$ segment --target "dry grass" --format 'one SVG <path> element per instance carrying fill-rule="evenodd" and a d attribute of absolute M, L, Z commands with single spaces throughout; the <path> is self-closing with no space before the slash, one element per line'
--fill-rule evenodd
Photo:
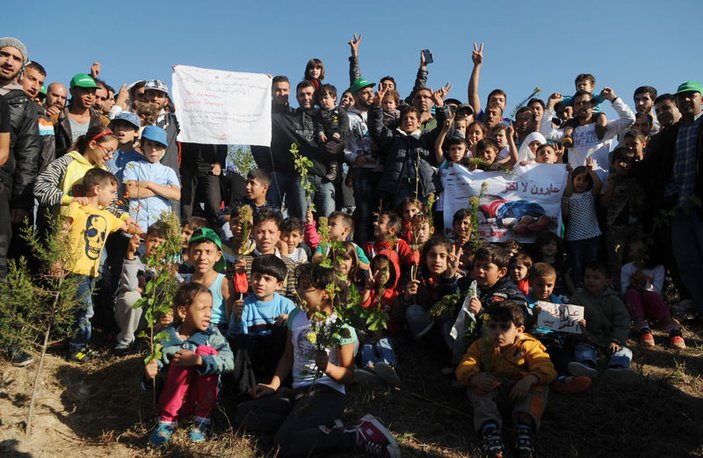
<path fill-rule="evenodd" d="M 5 362 L 0 362 L 0 455 L 24 457 L 37 456 L 95 456 L 252 457 L 275 456 L 270 437 L 241 435 L 232 430 L 225 408 L 217 412 L 215 437 L 196 447 L 189 443 L 183 431 L 177 432 L 168 448 L 158 452 L 145 448 L 146 436 L 156 420 L 150 393 L 140 390 L 141 359 L 137 356 L 119 358 L 106 356 L 84 366 L 70 365 L 50 355 L 39 401 L 33 434 L 25 436 L 22 431 L 33 370 L 14 368 Z M 611 457 L 615 456 L 662 457 L 703 456 L 703 342 L 696 334 L 686 333 L 689 349 L 677 353 L 665 347 L 666 335 L 656 335 L 659 346 L 650 350 L 638 349 L 633 341 L 636 367 L 644 375 L 639 383 L 630 387 L 617 387 L 597 380 L 590 391 L 580 396 L 551 395 L 541 430 L 538 450 L 541 457 Z M 432 352 L 413 342 L 404 342 L 399 353 L 398 371 L 405 383 L 402 389 L 376 389 L 352 388 L 343 420 L 351 422 L 365 413 L 377 415 L 395 433 L 405 457 L 459 457 L 479 455 L 479 441 L 471 426 L 471 407 L 462 389 L 451 385 L 451 378 L 440 375 L 441 364 Z M 341 457 L 359 455 L 348 453 L 335 455 Z"/>

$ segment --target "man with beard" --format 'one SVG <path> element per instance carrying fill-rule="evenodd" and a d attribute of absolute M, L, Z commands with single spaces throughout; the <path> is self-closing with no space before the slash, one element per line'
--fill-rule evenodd
<path fill-rule="evenodd" d="M 110 110 L 114 104 L 114 89 L 111 96 L 109 86 L 103 81 L 95 78 L 96 85 L 95 102 L 93 108 L 94 108 L 101 113 L 107 117 L 110 112 Z"/>
<path fill-rule="evenodd" d="M 536 120 L 536 116 L 532 108 L 528 106 L 523 106 L 516 112 L 514 126 L 516 137 L 516 143 L 519 148 L 522 143 L 530 133 L 535 132 L 538 127 Z"/>
<path fill-rule="evenodd" d="M 52 117 L 56 116 L 65 108 L 68 92 L 67 88 L 61 82 L 52 82 L 47 89 L 47 96 L 44 104 L 48 116 Z"/>
<path fill-rule="evenodd" d="M 74 76 L 70 83 L 70 89 L 71 99 L 68 106 L 57 115 L 51 117 L 55 129 L 56 141 L 56 158 L 60 157 L 67 153 L 69 149 L 81 135 L 85 134 L 91 127 L 98 125 L 108 126 L 109 119 L 93 108 L 97 86 L 94 79 L 87 74 L 79 73 Z"/>
<path fill-rule="evenodd" d="M 19 81 L 27 95 L 35 102 L 35 107 L 37 111 L 39 133 L 41 138 L 41 153 L 38 173 L 41 173 L 49 163 L 55 159 L 55 135 L 53 125 L 40 100 L 40 91 L 45 81 L 46 75 L 46 71 L 43 66 L 36 62 L 32 61 L 25 68 Z M 15 257 L 13 253 L 10 257 Z"/>
<path fill-rule="evenodd" d="M 611 101 L 613 108 L 619 118 L 607 123 L 604 134 L 600 139 L 596 133 L 595 117 L 593 113 L 593 94 L 580 89 L 573 97 L 574 115 L 578 122 L 578 126 L 573 130 L 573 147 L 569 149 L 568 155 L 569 163 L 573 168 L 586 164 L 586 159 L 592 157 L 596 162 L 601 178 L 605 180 L 609 163 L 608 159 L 612 140 L 635 122 L 635 116 L 632 111 L 625 103 L 611 88 L 606 88 L 600 93 L 603 99 Z M 541 127 L 541 133 L 549 140 L 560 142 L 565 138 L 564 128 L 554 128 L 551 121 L 555 114 L 555 105 L 563 99 L 562 94 L 554 93 L 549 97 Z"/>
<path fill-rule="evenodd" d="M 657 97 L 657 90 L 651 86 L 640 86 L 634 91 L 633 98 L 637 115 L 648 115 L 652 117 L 652 125 L 648 135 L 654 135 L 659 132 L 660 126 L 658 120 L 655 116 L 654 105 L 654 101 Z"/>
<path fill-rule="evenodd" d="M 672 94 L 666 93 L 657 97 L 654 102 L 654 108 L 661 130 L 672 126 L 680 120 L 681 115 L 675 102 L 675 98 Z"/>
<path fill-rule="evenodd" d="M 679 86 L 675 96 L 676 105 L 680 114 L 680 119 L 672 125 L 666 126 L 676 118 L 674 108 L 666 106 L 671 100 L 658 100 L 659 111 L 656 111 L 663 131 L 648 145 L 643 165 L 644 171 L 643 182 L 646 186 L 649 219 L 653 221 L 663 210 L 671 215 L 670 228 L 672 253 L 677 265 L 680 277 L 698 311 L 698 325 L 703 324 L 703 234 L 703 210 L 700 205 L 703 194 L 703 121 L 703 85 L 697 81 L 686 81 Z"/>
<path fill-rule="evenodd" d="M 346 160 L 350 163 L 353 182 L 354 198 L 356 205 L 355 215 L 356 219 L 356 225 L 354 233 L 354 239 L 357 244 L 362 246 L 372 238 L 372 214 L 378 207 L 378 193 L 376 189 L 381 176 L 382 168 L 378 156 L 374 153 L 372 142 L 367 126 L 368 111 L 374 100 L 373 88 L 374 84 L 358 77 L 351 85 L 350 90 L 354 98 L 354 106 L 348 110 L 348 114 L 350 125 L 350 134 L 345 153 Z"/>
<path fill-rule="evenodd" d="M 26 65 L 19 81 L 27 95 L 39 104 L 39 97 L 40 91 L 44 83 L 46 76 L 46 71 L 42 65 L 32 61 Z"/>
<path fill-rule="evenodd" d="M 7 255 L 13 231 L 12 224 L 21 224 L 31 213 L 34 202 L 32 184 L 36 180 L 40 144 L 37 123 L 37 108 L 17 80 L 21 70 L 28 61 L 26 46 L 18 39 L 11 37 L 2 37 L 0 41 L 0 92 L 9 107 L 10 129 L 10 145 L 7 160 L 0 169 L 0 280 L 7 276 Z M 16 349 L 12 350 L 13 364 L 17 366 L 25 366 L 32 363 L 32 356 Z"/>

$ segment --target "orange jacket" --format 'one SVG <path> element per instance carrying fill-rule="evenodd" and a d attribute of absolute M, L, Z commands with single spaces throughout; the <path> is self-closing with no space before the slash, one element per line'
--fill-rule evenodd
<path fill-rule="evenodd" d="M 471 377 L 479 373 L 484 372 L 499 378 L 521 378 L 531 374 L 537 376 L 540 384 L 549 384 L 556 378 L 557 374 L 544 346 L 536 339 L 528 334 L 523 333 L 517 337 L 514 344 L 503 348 L 497 348 L 484 338 L 478 340 L 471 345 L 455 372 L 459 382 L 468 385 Z"/>

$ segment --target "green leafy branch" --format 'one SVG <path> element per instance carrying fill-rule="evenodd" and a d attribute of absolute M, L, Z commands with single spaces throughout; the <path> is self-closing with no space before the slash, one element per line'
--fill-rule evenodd
<path fill-rule="evenodd" d="M 296 143 L 292 143 L 289 152 L 294 156 L 294 168 L 300 178 L 302 187 L 305 193 L 307 206 L 312 212 L 315 212 L 315 208 L 313 200 L 316 191 L 314 185 L 309 180 L 309 170 L 313 167 L 313 163 L 311 159 L 301 154 Z"/>

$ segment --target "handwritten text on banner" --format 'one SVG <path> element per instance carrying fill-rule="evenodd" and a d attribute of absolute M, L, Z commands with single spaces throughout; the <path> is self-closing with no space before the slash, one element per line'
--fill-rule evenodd
<path fill-rule="evenodd" d="M 232 72 L 181 65 L 175 65 L 173 73 L 173 100 L 180 129 L 178 141 L 208 144 L 223 144 L 270 145 L 271 137 L 271 80 L 269 76 L 262 74 Z"/>

